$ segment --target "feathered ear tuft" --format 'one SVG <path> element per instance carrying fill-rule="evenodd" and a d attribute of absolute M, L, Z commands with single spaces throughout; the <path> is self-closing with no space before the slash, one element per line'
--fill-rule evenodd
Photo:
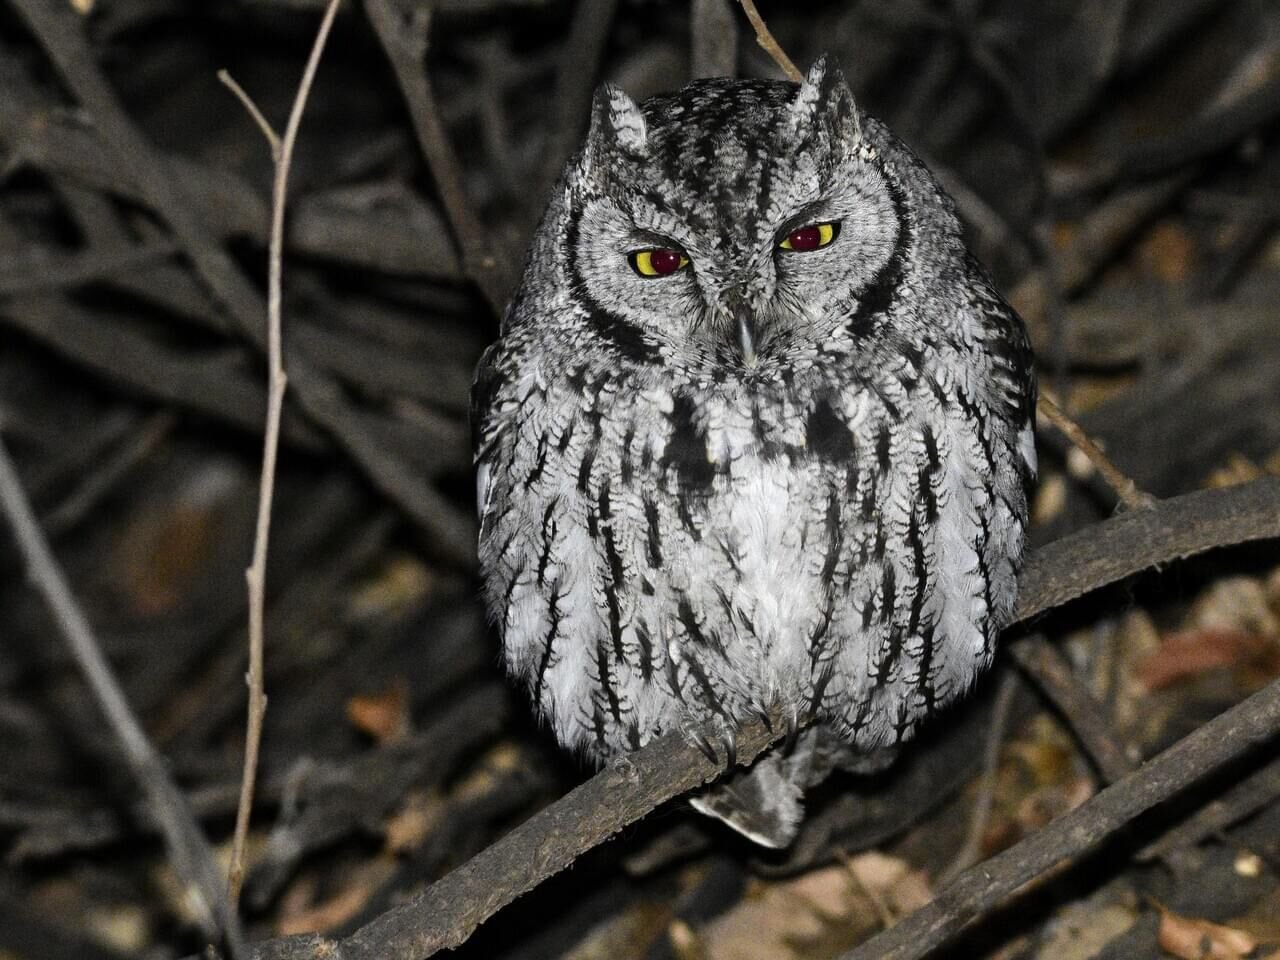
<path fill-rule="evenodd" d="M 591 125 L 587 141 L 593 153 L 600 149 L 619 149 L 628 154 L 642 155 L 646 152 L 647 132 L 645 120 L 640 108 L 630 96 L 613 84 L 604 84 L 594 94 Z"/>
<path fill-rule="evenodd" d="M 834 141 L 843 142 L 848 149 L 854 147 L 861 138 L 860 116 L 853 95 L 839 67 L 829 55 L 823 55 L 812 64 L 790 107 L 795 130 L 797 134 L 816 128 L 825 133 Z"/>

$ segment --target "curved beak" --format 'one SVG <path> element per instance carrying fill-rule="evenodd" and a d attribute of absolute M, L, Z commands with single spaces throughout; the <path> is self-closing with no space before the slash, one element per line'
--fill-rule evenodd
<path fill-rule="evenodd" d="M 752 310 L 743 302 L 739 301 L 734 307 L 733 312 L 735 331 L 739 349 L 744 365 L 751 367 L 756 366 L 755 340 L 756 336 L 755 321 Z"/>

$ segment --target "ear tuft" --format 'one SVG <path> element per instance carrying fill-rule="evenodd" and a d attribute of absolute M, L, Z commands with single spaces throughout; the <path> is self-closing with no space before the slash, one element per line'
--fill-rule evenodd
<path fill-rule="evenodd" d="M 839 67 L 829 55 L 824 54 L 812 64 L 791 105 L 792 119 L 797 133 L 816 126 L 824 127 L 832 139 L 844 141 L 851 148 L 861 137 L 859 113 L 852 93 Z"/>
<path fill-rule="evenodd" d="M 643 114 L 634 100 L 618 87 L 612 84 L 604 84 L 596 91 L 593 102 L 591 127 L 588 142 L 594 146 L 605 145 L 615 146 L 630 154 L 642 154 L 646 151 L 647 129 Z"/>

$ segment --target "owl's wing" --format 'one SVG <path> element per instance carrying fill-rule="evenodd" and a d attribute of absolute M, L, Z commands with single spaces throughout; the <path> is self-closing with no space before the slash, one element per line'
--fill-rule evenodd
<path fill-rule="evenodd" d="M 996 400 L 1004 406 L 1009 422 L 1021 425 L 1018 437 L 1018 448 L 1022 463 L 1023 483 L 1028 495 L 1037 473 L 1037 459 L 1034 444 L 1035 411 L 1037 400 L 1037 384 L 1033 353 L 1024 323 L 1013 308 L 996 289 L 988 274 L 972 253 L 967 253 L 969 267 L 975 278 L 974 289 L 980 293 L 978 304 L 987 328 L 992 333 L 986 343 L 992 358 L 992 376 L 996 386 Z"/>
<path fill-rule="evenodd" d="M 502 382 L 502 373 L 498 363 L 501 353 L 499 340 L 485 349 L 477 366 L 470 397 L 469 414 L 472 435 L 473 459 L 476 469 L 476 499 L 477 513 L 480 523 L 480 538 L 484 537 L 486 530 L 486 520 L 491 510 L 494 491 L 491 458 L 500 430 L 493 425 L 493 410 L 498 390 Z"/>

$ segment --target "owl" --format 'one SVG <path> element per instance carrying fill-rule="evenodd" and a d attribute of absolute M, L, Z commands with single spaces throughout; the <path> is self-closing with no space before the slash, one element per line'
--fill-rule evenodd
<path fill-rule="evenodd" d="M 823 58 L 801 83 L 709 78 L 638 104 L 612 85 L 596 93 L 588 136 L 552 194 L 500 333 L 479 364 L 472 399 L 484 598 L 501 634 L 506 664 L 562 745 L 602 762 L 672 730 L 726 747 L 728 775 L 691 801 L 766 847 L 785 847 L 802 821 L 803 792 L 837 767 L 864 771 L 881 765 L 928 720 L 969 689 L 991 661 L 997 635 L 1013 611 L 1036 458 L 1033 441 L 1034 375 L 1025 327 L 965 247 L 953 204 L 928 170 L 884 125 L 859 109 L 837 66 Z M 744 770 L 732 770 L 735 729 L 777 710 L 798 733 Z"/>

